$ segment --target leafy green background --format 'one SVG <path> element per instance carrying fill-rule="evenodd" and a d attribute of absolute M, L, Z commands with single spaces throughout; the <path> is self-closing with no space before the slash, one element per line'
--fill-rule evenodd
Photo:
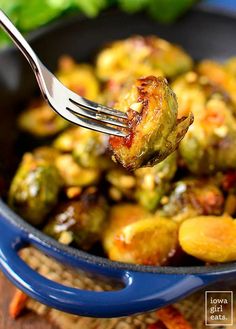
<path fill-rule="evenodd" d="M 0 7 L 11 19 L 18 28 L 24 33 L 31 31 L 56 19 L 62 16 L 71 15 L 77 12 L 81 12 L 91 18 L 95 17 L 103 10 L 112 6 L 117 6 L 122 10 L 129 13 L 134 13 L 142 10 L 147 12 L 151 17 L 165 23 L 170 23 L 173 21 L 191 7 L 197 0 L 0 0 Z M 3 31 L 0 31 L 0 46 L 8 43 L 9 39 Z"/>

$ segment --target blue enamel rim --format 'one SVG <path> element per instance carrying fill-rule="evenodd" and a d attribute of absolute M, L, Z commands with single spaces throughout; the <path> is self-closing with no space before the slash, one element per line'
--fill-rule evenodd
<path fill-rule="evenodd" d="M 223 265 L 198 267 L 157 267 L 133 265 L 110 261 L 104 258 L 91 255 L 85 252 L 62 245 L 28 224 L 7 207 L 4 202 L 0 200 L 0 226 L 1 230 L 0 249 L 0 268 L 13 283 L 24 292 L 42 303 L 66 312 L 84 316 L 103 317 L 113 317 L 124 316 L 153 310 L 174 302 L 203 287 L 215 282 L 235 277 L 236 271 L 236 263 Z M 88 291 L 67 287 L 47 279 L 28 267 L 18 255 L 18 251 L 30 243 L 48 255 L 65 264 L 116 280 L 123 283 L 123 288 L 117 291 L 102 292 Z M 32 36 L 37 37 L 40 32 L 36 32 Z"/>

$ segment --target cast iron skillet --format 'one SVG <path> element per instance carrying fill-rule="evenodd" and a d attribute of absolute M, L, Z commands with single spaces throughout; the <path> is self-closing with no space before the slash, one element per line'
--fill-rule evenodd
<path fill-rule="evenodd" d="M 202 287 L 221 280 L 232 278 L 236 273 L 236 263 L 218 266 L 194 267 L 155 267 L 131 265 L 111 261 L 60 244 L 48 237 L 28 224 L 7 207 L 4 201 L 0 201 L 0 268 L 15 285 L 32 297 L 45 304 L 63 311 L 86 316 L 105 317 L 123 316 L 156 309 L 180 299 Z M 134 34 L 155 34 L 182 45 L 196 60 L 203 58 L 223 59 L 236 54 L 235 34 L 236 30 L 236 19 L 218 14 L 195 10 L 173 26 L 162 26 L 142 15 L 129 16 L 117 11 L 111 11 L 100 16 L 94 20 L 90 20 L 78 17 L 60 23 L 36 33 L 32 39 L 32 45 L 36 52 L 45 64 L 51 69 L 55 69 L 58 57 L 63 54 L 68 54 L 80 61 L 87 61 L 95 51 L 105 43 L 117 39 L 127 37 Z M 14 49 L 7 49 L 0 54 L 0 105 L 1 109 L 0 130 L 0 174 L 6 178 L 12 175 L 20 152 L 15 120 L 16 112 L 24 101 L 31 98 L 33 93 L 37 89 L 34 76 L 24 58 Z M 43 277 L 30 268 L 18 257 L 17 252 L 27 244 L 32 244 L 47 254 L 66 264 L 91 272 L 121 281 L 125 287 L 117 291 L 101 292 L 87 291 L 66 287 Z"/>

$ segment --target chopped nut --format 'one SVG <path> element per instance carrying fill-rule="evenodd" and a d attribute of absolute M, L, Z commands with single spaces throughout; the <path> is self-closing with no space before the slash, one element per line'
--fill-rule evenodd
<path fill-rule="evenodd" d="M 139 113 L 141 113 L 143 106 L 142 102 L 137 102 L 130 105 L 130 107 L 131 109 Z"/>
<path fill-rule="evenodd" d="M 228 131 L 228 127 L 226 126 L 221 126 L 216 128 L 215 129 L 214 131 L 215 135 L 216 135 L 222 138 L 223 138 L 227 135 Z"/>
<path fill-rule="evenodd" d="M 66 190 L 66 196 L 70 199 L 72 199 L 80 195 L 82 191 L 83 190 L 79 187 L 68 187 Z"/>
<path fill-rule="evenodd" d="M 169 202 L 169 198 L 167 196 L 163 196 L 161 199 L 160 203 L 163 205 L 167 204 Z"/>
<path fill-rule="evenodd" d="M 60 236 L 59 240 L 58 241 L 63 244 L 68 245 L 73 241 L 73 237 L 72 232 L 67 231 L 63 231 Z"/>

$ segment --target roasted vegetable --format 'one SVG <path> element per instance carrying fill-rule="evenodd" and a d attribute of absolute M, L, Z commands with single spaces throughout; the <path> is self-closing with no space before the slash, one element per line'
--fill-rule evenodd
<path fill-rule="evenodd" d="M 45 219 L 46 215 L 50 212 L 57 202 L 58 195 L 61 185 L 61 178 L 55 166 L 44 160 L 35 158 L 31 153 L 26 153 L 16 173 L 11 185 L 9 193 L 9 205 L 21 216 L 32 224 L 37 225 L 42 223 Z"/>
<path fill-rule="evenodd" d="M 64 129 L 69 125 L 68 121 L 64 119 L 52 110 L 50 106 L 43 101 L 38 101 L 25 110 L 19 117 L 19 125 L 21 129 L 28 132 L 33 135 L 40 137 L 51 136 L 56 134 Z M 95 76 L 92 67 L 86 64 L 76 64 L 69 56 L 63 56 L 59 62 L 59 69 L 57 76 L 61 82 L 67 86 L 70 89 L 82 96 L 95 101 L 98 98 L 100 86 Z"/>
<path fill-rule="evenodd" d="M 57 159 L 60 155 L 60 152 L 56 149 L 52 147 L 48 146 L 42 146 L 33 150 L 33 154 L 35 158 L 40 160 L 44 160 L 52 164 L 56 164 L 55 163 Z"/>
<path fill-rule="evenodd" d="M 68 154 L 63 154 L 56 158 L 56 160 L 55 165 L 59 172 L 62 178 L 63 185 L 67 187 L 70 186 L 87 186 L 96 184 L 99 180 L 100 178 L 100 174 L 101 174 L 99 169 L 88 168 L 84 168 L 78 165 L 78 164 L 74 159 L 72 155 Z"/>
<path fill-rule="evenodd" d="M 117 231 L 130 224 L 137 221 L 147 217 L 149 214 L 146 209 L 141 206 L 136 204 L 126 203 L 121 203 L 111 207 L 109 215 L 109 220 L 103 235 L 103 240 L 102 238 L 103 245 L 107 253 L 109 254 L 113 247 L 114 240 L 116 236 L 117 232 Z"/>
<path fill-rule="evenodd" d="M 218 217 L 212 216 L 201 216 L 189 219 L 181 224 L 179 232 L 179 239 L 181 246 L 185 252 L 201 260 L 212 263 L 219 263 L 232 261 L 236 261 L 236 221 L 227 216 Z"/>
<path fill-rule="evenodd" d="M 176 149 L 180 141 L 184 136 L 189 126 L 192 122 L 193 118 L 191 113 L 179 117 L 176 98 L 165 79 L 158 77 L 151 76 L 138 79 L 126 96 L 121 98 L 115 107 L 119 110 L 127 111 L 129 129 L 127 137 L 120 137 L 112 136 L 109 140 L 110 146 L 117 161 L 128 169 L 136 169 L 143 166 L 151 166 L 163 160 Z"/>
<path fill-rule="evenodd" d="M 93 67 L 87 64 L 77 64 L 71 57 L 67 56 L 62 56 L 59 61 L 59 69 L 57 75 L 58 79 L 67 87 L 73 91 L 84 97 L 92 100 L 96 100 L 99 94 L 99 90 L 100 88 L 99 83 L 94 73 Z"/>
<path fill-rule="evenodd" d="M 221 170 L 226 170 L 232 168 L 236 168 L 236 155 L 235 151 L 236 145 L 236 120 L 229 106 L 220 98 L 216 97 L 212 97 L 205 105 L 204 111 L 195 116 L 195 120 L 193 125 L 180 144 L 180 153 L 189 170 L 194 173 L 201 174 L 207 174 Z"/>
<path fill-rule="evenodd" d="M 120 201 L 124 199 L 133 200 L 134 200 L 134 194 L 136 186 L 136 180 L 135 176 L 131 173 L 122 168 L 117 167 L 119 168 L 110 169 L 106 175 L 106 179 L 109 183 L 108 191 L 110 196 L 112 200 L 116 201 Z"/>
<path fill-rule="evenodd" d="M 213 88 L 209 81 L 193 72 L 190 72 L 175 81 L 172 86 L 178 98 L 179 110 L 182 114 L 187 110 L 192 112 L 194 116 L 194 123 L 192 124 L 185 137 L 181 142 L 179 148 L 180 154 L 183 159 L 186 166 L 192 173 L 199 174 L 208 174 L 216 172 L 220 170 L 227 170 L 231 168 L 236 168 L 236 158 L 234 150 L 236 146 L 235 138 L 236 130 L 236 120 L 234 114 L 234 108 L 229 98 L 222 92 Z"/>
<path fill-rule="evenodd" d="M 109 106 L 113 106 L 115 102 L 119 99 L 124 90 L 129 90 L 136 79 L 142 77 L 150 75 L 172 77 L 178 74 L 189 70 L 192 66 L 192 60 L 182 49 L 164 40 L 154 36 L 145 37 L 139 36 L 135 36 L 128 39 L 114 42 L 99 53 L 97 60 L 97 73 L 100 79 L 106 81 L 106 86 L 103 93 L 103 102 Z"/>
<path fill-rule="evenodd" d="M 94 168 L 107 169 L 114 166 L 114 165 L 110 158 L 106 153 L 108 144 L 108 138 L 106 135 L 93 131 L 79 127 L 75 127 L 67 130 L 57 137 L 57 138 L 54 142 L 54 147 L 59 150 L 63 152 L 69 152 L 73 154 L 74 158 L 78 163 L 81 166 L 85 168 Z"/>
<path fill-rule="evenodd" d="M 44 232 L 65 244 L 69 244 L 73 242 L 76 246 L 86 250 L 90 249 L 95 242 L 99 240 L 103 231 L 108 208 L 105 199 L 98 194 L 97 190 L 93 188 L 89 188 L 86 192 L 84 192 L 78 200 L 68 201 L 58 205 L 55 210 L 49 221 L 44 229 Z"/>
<path fill-rule="evenodd" d="M 146 265 L 158 265 L 165 264 L 170 256 L 171 256 L 175 253 L 177 246 L 177 224 L 169 219 L 156 217 L 146 213 L 144 209 L 140 206 L 130 205 L 124 205 L 115 207 L 111 212 L 109 224 L 104 235 L 103 242 L 105 249 L 108 254 L 109 258 L 113 260 Z"/>
<path fill-rule="evenodd" d="M 169 257 L 173 256 L 177 247 L 177 227 L 176 223 L 169 219 L 163 218 L 150 217 L 136 222 L 126 226 L 117 232 L 113 242 L 113 246 L 109 252 L 109 258 L 113 260 L 145 265 L 162 265 L 167 263 Z"/>
<path fill-rule="evenodd" d="M 97 59 L 97 73 L 100 79 L 106 81 L 111 79 L 120 82 L 126 81 L 128 77 L 138 78 L 143 76 L 152 75 L 158 76 L 163 75 L 167 77 L 173 77 L 192 68 L 192 60 L 181 48 L 155 36 L 141 37 L 143 36 L 135 36 L 125 40 L 115 41 L 102 51 L 100 53 Z"/>
<path fill-rule="evenodd" d="M 35 136 L 40 137 L 45 137 L 54 135 L 66 128 L 69 124 L 69 122 L 60 116 L 52 110 L 50 106 L 43 101 L 38 102 L 31 105 L 19 115 L 19 125 L 21 129 Z"/>
<path fill-rule="evenodd" d="M 16 319 L 26 307 L 26 303 L 29 297 L 24 293 L 20 290 L 16 289 L 12 300 L 11 301 L 9 307 L 9 314 L 12 319 Z"/>
<path fill-rule="evenodd" d="M 78 143 L 76 143 L 73 151 L 73 155 L 76 160 L 82 167 L 89 168 L 94 168 L 107 169 L 114 166 L 113 162 L 112 162 L 110 157 L 106 153 L 108 144 L 108 140 L 107 135 L 88 130 L 89 129 L 81 129 L 78 137 L 79 139 Z"/>
<path fill-rule="evenodd" d="M 158 318 L 163 324 L 166 329 L 193 329 L 192 327 L 178 309 L 171 305 L 166 307 L 165 307 L 157 311 L 157 314 Z"/>
<path fill-rule="evenodd" d="M 221 215 L 223 211 L 224 207 L 224 198 L 222 193 L 218 187 L 214 184 L 210 182 L 205 179 L 186 179 L 175 183 L 174 188 L 170 195 L 165 200 L 166 203 L 161 210 L 158 210 L 158 214 L 164 216 L 172 218 L 176 221 L 180 222 L 188 218 L 194 217 L 200 215 Z"/>
<path fill-rule="evenodd" d="M 136 180 L 135 199 L 143 206 L 149 210 L 155 210 L 159 204 L 161 197 L 165 195 L 169 188 L 171 179 L 173 178 L 176 172 L 177 168 L 177 156 L 176 152 L 174 152 L 161 162 L 152 167 L 142 168 L 136 170 L 135 172 Z"/>
<path fill-rule="evenodd" d="M 227 71 L 231 74 L 236 78 L 236 57 L 233 57 L 231 58 L 225 62 L 225 67 L 226 71 Z"/>
<path fill-rule="evenodd" d="M 204 80 L 202 81 L 196 72 L 190 71 L 174 80 L 171 86 L 173 90 L 177 97 L 178 105 L 178 112 L 182 115 L 191 111 L 194 116 L 194 125 L 196 116 L 203 111 L 204 111 L 205 105 L 207 98 L 206 87 L 207 87 Z"/>
<path fill-rule="evenodd" d="M 215 90 L 219 92 L 223 92 L 227 94 L 231 99 L 235 106 L 236 106 L 236 78 L 233 72 L 232 71 L 232 65 L 230 70 L 230 68 L 226 63 L 226 67 L 223 65 L 219 63 L 213 61 L 207 60 L 203 60 L 205 61 L 200 62 L 198 66 L 197 67 L 197 72 L 198 72 L 200 76 L 204 78 L 206 82 L 210 83 Z"/>

